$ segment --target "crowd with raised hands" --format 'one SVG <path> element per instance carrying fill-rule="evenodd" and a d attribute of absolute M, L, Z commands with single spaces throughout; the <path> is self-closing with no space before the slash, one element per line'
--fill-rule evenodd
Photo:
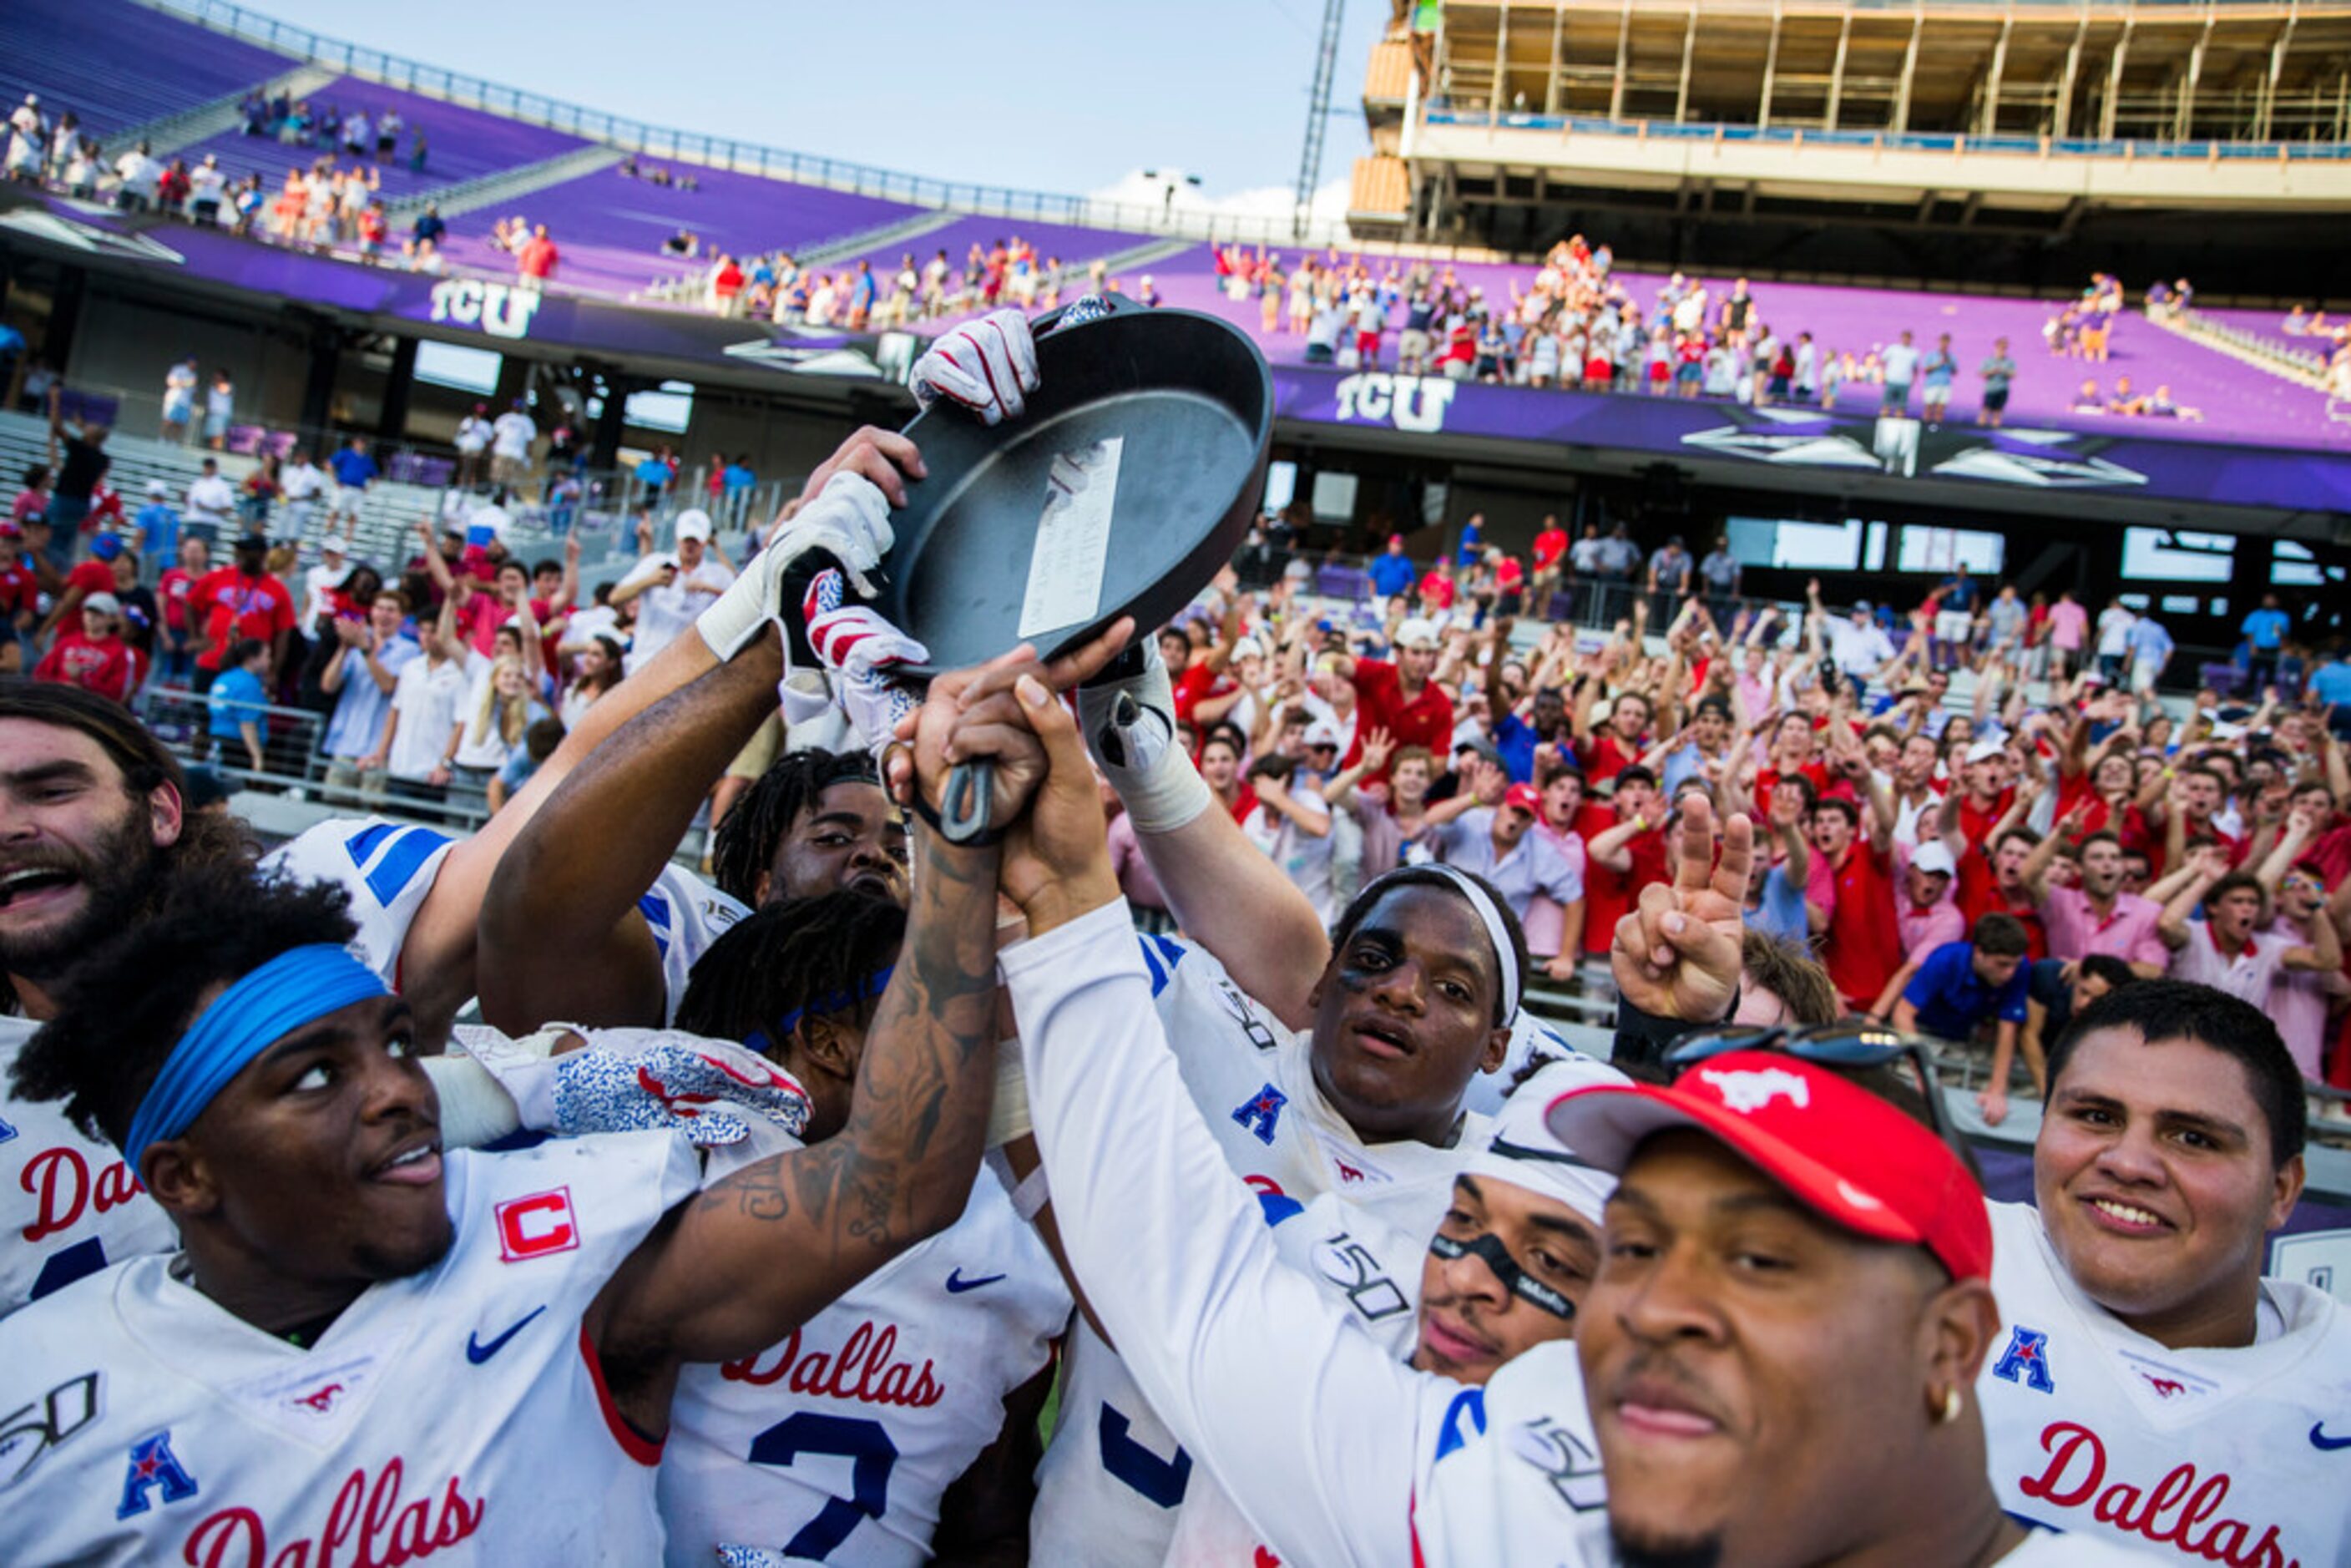
<path fill-rule="evenodd" d="M 2076 675 L 2033 702 L 2009 678 L 1961 715 L 1910 683 L 1923 637 L 1859 670 L 1812 606 L 1752 639 L 1696 599 L 1584 638 L 1381 610 L 1337 628 L 1287 578 L 1259 597 L 1228 578 L 1165 629 L 1113 620 L 1046 662 L 1026 646 L 914 685 L 928 651 L 871 601 L 922 453 L 902 434 L 863 430 L 819 468 L 743 569 L 694 594 L 691 532 L 647 573 L 689 598 L 481 831 L 465 837 L 391 817 L 329 819 L 256 862 L 234 821 L 191 808 L 180 765 L 119 706 L 63 686 L 0 683 L 0 969 L 8 986 L 0 1220 L 0 1557 L 12 1561 L 794 1563 L 2053 1563 L 2338 1561 L 2351 1545 L 2336 1426 L 2351 1396 L 2351 1322 L 2320 1288 L 2262 1275 L 2266 1239 L 2301 1200 L 2308 1114 L 2294 1056 L 2253 982 L 2340 966 L 2319 925 L 2264 937 L 2268 888 L 2222 874 L 2231 858 L 2302 866 L 2340 841 L 2341 748 L 2301 710 L 2176 725 Z M 2053 953 L 2083 936 L 2044 1027 L 2032 1204 L 1989 1202 L 1930 1035 L 2009 1016 L 2034 918 Z M 916 362 L 919 395 L 1016 424 L 1038 371 L 1026 322 L 1005 314 Z M 1563 1036 L 1534 1016 L 1533 900 L 1575 903 L 1614 1019 Z M 1345 810 L 1397 861 L 1318 901 L 1281 845 Z M 1901 978 L 1893 899 L 1919 919 L 1971 877 L 1997 904 Z M 671 858 L 696 812 L 772 731 L 697 875 Z M 2168 889 L 2147 947 L 2106 849 L 2128 829 Z M 956 767 L 992 770 L 988 821 L 951 828 Z M 2338 921 L 2342 899 L 2283 886 L 2289 921 Z"/>

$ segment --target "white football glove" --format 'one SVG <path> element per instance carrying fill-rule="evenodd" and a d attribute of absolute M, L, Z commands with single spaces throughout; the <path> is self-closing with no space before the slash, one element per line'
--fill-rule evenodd
<path fill-rule="evenodd" d="M 868 480 L 854 473 L 840 472 L 830 478 L 824 487 L 697 619 L 696 629 L 718 659 L 730 660 L 772 622 L 779 623 L 788 607 L 783 598 L 783 578 L 799 558 L 812 549 L 824 550 L 839 562 L 861 595 L 871 597 L 875 591 L 869 576 L 895 542 L 886 497 Z"/>
<path fill-rule="evenodd" d="M 1037 389 L 1040 381 L 1031 330 L 1024 314 L 1017 308 L 1004 308 L 957 328 L 940 338 L 914 364 L 908 381 L 920 406 L 927 410 L 941 396 L 962 405 L 988 426 L 1020 416 L 1025 410 L 1025 394 Z"/>
<path fill-rule="evenodd" d="M 1176 738 L 1172 685 L 1154 637 L 1144 636 L 1136 646 L 1143 664 L 1139 674 L 1083 684 L 1078 689 L 1079 720 L 1089 751 L 1123 800 L 1139 832 L 1168 832 L 1193 821 L 1215 799 Z"/>
<path fill-rule="evenodd" d="M 831 677 L 832 697 L 859 741 L 878 757 L 893 741 L 898 721 L 919 706 L 920 692 L 888 674 L 900 665 L 927 662 L 928 649 L 865 606 L 845 603 L 841 574 L 829 570 L 815 575 L 803 600 L 802 611 L 808 643 Z"/>

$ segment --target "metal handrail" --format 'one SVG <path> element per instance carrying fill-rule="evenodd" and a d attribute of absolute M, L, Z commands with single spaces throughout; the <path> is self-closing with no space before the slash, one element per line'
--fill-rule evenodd
<path fill-rule="evenodd" d="M 816 185 L 891 201 L 1010 219 L 1170 235 L 1199 239 L 1282 245 L 1351 243 L 1344 222 L 1313 222 L 1301 236 L 1290 214 L 1237 215 L 943 180 L 756 143 L 657 126 L 310 32 L 224 0 L 141 0 L 154 9 L 362 78 L 651 156 Z"/>

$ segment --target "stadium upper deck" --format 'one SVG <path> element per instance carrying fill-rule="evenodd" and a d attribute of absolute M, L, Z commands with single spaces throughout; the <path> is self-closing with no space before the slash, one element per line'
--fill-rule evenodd
<path fill-rule="evenodd" d="M 2351 208 L 2351 2 L 2333 0 L 1996 3 L 1946 0 L 1901 6 L 1839 0 L 1395 0 L 1395 23 L 1370 62 L 1364 99 L 1376 152 L 1358 171 L 1353 214 L 1361 231 L 1485 237 L 1512 246 L 1524 232 L 1594 225 L 1581 214 L 1608 209 L 1649 221 L 1645 234 L 1743 234 L 1750 250 L 1769 251 L 1805 223 L 1932 235 L 1911 254 L 1942 244 L 1948 231 L 2006 240 L 1967 254 L 2029 267 L 2015 241 L 2030 238 L 2068 270 L 2119 259 L 2096 245 L 2137 245 L 2160 223 L 2165 243 L 2195 254 L 2208 281 L 2221 283 L 2220 255 L 2284 246 Z M 2217 211 L 2253 225 L 2218 235 L 2178 228 L 2179 215 Z"/>

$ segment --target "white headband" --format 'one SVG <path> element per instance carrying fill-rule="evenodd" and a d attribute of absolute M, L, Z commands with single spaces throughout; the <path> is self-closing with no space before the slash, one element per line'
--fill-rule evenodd
<path fill-rule="evenodd" d="M 1515 949 L 1499 910 L 1485 889 L 1474 879 L 1453 865 L 1433 864 L 1418 868 L 1440 873 L 1464 894 L 1483 923 L 1494 948 L 1502 990 L 1502 1024 L 1510 1025 L 1518 1014 L 1521 981 Z"/>

